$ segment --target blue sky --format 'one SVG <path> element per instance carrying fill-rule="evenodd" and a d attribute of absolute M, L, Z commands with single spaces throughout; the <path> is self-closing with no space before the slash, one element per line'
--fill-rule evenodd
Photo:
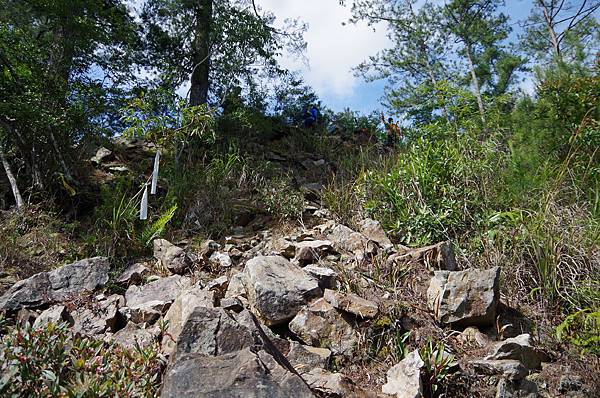
<path fill-rule="evenodd" d="M 299 18 L 309 25 L 305 36 L 308 46 L 307 52 L 308 66 L 299 60 L 286 55 L 281 61 L 283 65 L 290 69 L 299 71 L 318 94 L 325 105 L 334 110 L 339 111 L 347 107 L 366 113 L 384 108 L 379 104 L 384 91 L 385 82 L 366 83 L 352 73 L 352 68 L 370 56 L 391 45 L 386 33 L 386 25 L 375 26 L 375 31 L 364 24 L 350 24 L 342 25 L 350 16 L 349 10 L 339 5 L 339 0 L 256 0 L 263 9 L 272 11 L 280 21 L 289 18 Z M 515 22 L 525 19 L 531 10 L 531 0 L 507 0 L 507 4 L 503 11 L 511 16 L 514 31 L 513 38 L 519 33 L 519 25 Z"/>

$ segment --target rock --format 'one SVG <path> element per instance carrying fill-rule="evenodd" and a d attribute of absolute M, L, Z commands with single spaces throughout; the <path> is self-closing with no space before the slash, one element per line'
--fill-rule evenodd
<path fill-rule="evenodd" d="M 425 365 L 418 352 L 414 351 L 409 354 L 399 363 L 387 371 L 387 382 L 382 388 L 383 393 L 391 395 L 400 398 L 423 398 L 423 386 L 421 378 L 421 371 Z"/>
<path fill-rule="evenodd" d="M 198 286 L 187 290 L 180 294 L 169 309 L 165 317 L 165 321 L 168 322 L 168 327 L 162 342 L 163 353 L 170 355 L 175 352 L 177 340 L 184 326 L 192 312 L 198 307 L 214 307 L 215 299 L 214 292 L 200 289 Z"/>
<path fill-rule="evenodd" d="M 155 239 L 153 243 L 154 247 L 154 257 L 161 262 L 161 264 L 174 274 L 182 275 L 189 271 L 192 265 L 192 262 L 190 258 L 184 250 L 163 239 Z"/>
<path fill-rule="evenodd" d="M 229 282 L 227 290 L 225 294 L 225 298 L 242 297 L 247 297 L 247 293 L 245 285 L 245 277 L 243 273 L 237 273 L 239 274 L 234 274 Z"/>
<path fill-rule="evenodd" d="M 327 239 L 332 242 L 336 250 L 349 252 L 354 254 L 361 258 L 366 255 L 369 256 L 376 254 L 377 250 L 377 245 L 375 244 L 366 237 L 360 233 L 356 232 L 349 228 L 343 225 L 336 225 L 327 236 Z"/>
<path fill-rule="evenodd" d="M 307 373 L 316 368 L 326 368 L 332 353 L 329 349 L 308 346 L 300 344 L 296 342 L 291 342 L 290 350 L 287 356 L 288 361 L 289 361 L 299 374 Z"/>
<path fill-rule="evenodd" d="M 135 323 L 143 323 L 152 324 L 165 314 L 171 305 L 171 302 L 164 301 L 158 300 L 152 300 L 130 306 L 129 309 L 130 320 Z"/>
<path fill-rule="evenodd" d="M 222 299 L 220 303 L 220 307 L 226 310 L 233 311 L 237 313 L 241 312 L 244 308 L 244 305 L 240 299 L 241 298 L 235 297 L 231 297 L 233 298 L 226 298 Z"/>
<path fill-rule="evenodd" d="M 318 240 L 312 241 L 306 241 L 300 242 L 295 244 L 296 250 L 295 249 L 296 254 L 294 260 L 302 266 L 312 263 L 319 260 L 320 258 L 324 257 L 333 250 L 332 244 L 330 241 Z"/>
<path fill-rule="evenodd" d="M 116 280 L 117 283 L 127 286 L 132 285 L 138 285 L 142 283 L 149 272 L 148 268 L 142 263 L 136 263 L 127 267 Z"/>
<path fill-rule="evenodd" d="M 303 375 L 303 377 L 310 387 L 326 396 L 341 397 L 358 397 L 357 392 L 349 378 L 340 373 L 332 373 L 323 369 L 316 368 Z"/>
<path fill-rule="evenodd" d="M 479 270 L 475 269 L 463 271 L 437 271 L 431 281 L 427 292 L 429 309 L 433 311 L 436 319 L 440 324 L 445 325 L 451 324 L 458 327 L 488 325 L 494 324 L 499 298 L 499 290 L 500 268 L 497 267 L 489 270 Z"/>
<path fill-rule="evenodd" d="M 382 248 L 386 250 L 393 247 L 392 243 L 388 237 L 380 223 L 378 221 L 371 219 L 364 219 L 360 224 L 360 231 L 364 236 L 370 240 L 375 242 Z"/>
<path fill-rule="evenodd" d="M 403 259 L 408 259 L 412 262 L 422 261 L 423 263 L 436 270 L 457 271 L 459 268 L 458 264 L 455 258 L 454 249 L 451 242 L 448 241 L 421 248 L 415 249 L 404 248 L 404 253 L 399 257 Z"/>
<path fill-rule="evenodd" d="M 517 381 L 510 381 L 505 379 L 501 379 L 497 385 L 496 398 L 538 398 L 538 387 L 536 383 L 525 379 Z"/>
<path fill-rule="evenodd" d="M 308 345 L 330 349 L 335 354 L 350 356 L 354 352 L 358 337 L 350 323 L 332 306 L 326 300 L 321 298 L 313 303 L 309 306 L 302 309 L 292 320 L 289 325 L 289 329 L 304 343 Z"/>
<path fill-rule="evenodd" d="M 126 303 L 127 306 L 132 308 L 151 301 L 158 301 L 171 304 L 178 297 L 181 292 L 190 287 L 191 283 L 189 278 L 176 275 L 160 279 L 142 286 L 130 286 L 125 293 Z"/>
<path fill-rule="evenodd" d="M 244 272 L 249 301 L 253 310 L 268 326 L 280 324 L 292 319 L 298 312 L 302 306 L 314 298 L 323 295 L 318 282 L 299 267 L 291 263 L 286 258 L 275 256 L 256 257 L 248 261 Z"/>
<path fill-rule="evenodd" d="M 71 313 L 73 321 L 72 329 L 74 333 L 80 333 L 86 335 L 99 335 L 108 331 L 113 332 L 117 330 L 120 323 L 120 315 L 118 310 L 124 303 L 123 297 L 118 295 L 114 295 L 101 302 L 92 303 L 90 307 L 86 307 L 78 308 Z"/>
<path fill-rule="evenodd" d="M 318 280 L 319 287 L 323 290 L 326 289 L 332 289 L 336 287 L 337 279 L 337 273 L 330 268 L 319 266 L 314 264 L 310 264 L 303 268 L 304 271 Z"/>
<path fill-rule="evenodd" d="M 343 293 L 327 289 L 324 291 L 324 298 L 335 308 L 352 314 L 361 318 L 374 318 L 378 313 L 378 305 L 371 301 L 364 299 L 353 293 Z"/>
<path fill-rule="evenodd" d="M 489 375 L 493 376 L 498 375 L 510 380 L 520 380 L 526 377 L 528 373 L 528 371 L 519 360 L 476 360 L 470 362 L 474 369 L 478 374 Z"/>
<path fill-rule="evenodd" d="M 239 323 L 225 311 L 221 308 L 196 307 L 188 317 L 177 339 L 176 354 L 177 358 L 183 354 L 198 353 L 205 355 L 215 356 L 232 353 L 255 345 L 260 345 L 261 341 L 254 336 L 251 330 Z"/>
<path fill-rule="evenodd" d="M 29 278 L 16 283 L 0 298 L 0 310 L 15 312 L 23 308 L 34 308 L 64 301 L 73 296 L 87 292 L 91 292 L 105 285 L 109 278 L 110 263 L 108 259 L 103 257 L 97 257 L 79 261 L 62 267 L 52 271 L 37 274 Z"/>
<path fill-rule="evenodd" d="M 472 343 L 472 342 L 476 343 L 480 347 L 484 347 L 488 346 L 491 341 L 489 337 L 482 333 L 475 327 L 467 327 L 460 335 L 461 339 L 465 342 Z"/>
<path fill-rule="evenodd" d="M 213 240 L 207 240 L 202 243 L 200 251 L 201 256 L 205 259 L 209 259 L 212 254 L 217 251 L 221 249 L 221 245 Z"/>
<path fill-rule="evenodd" d="M 498 343 L 495 345 L 491 354 L 484 359 L 489 360 L 505 360 L 510 359 L 519 361 L 528 369 L 539 369 L 544 358 L 543 354 L 534 348 L 532 336 L 528 334 L 523 334 L 514 338 L 510 338 Z"/>
<path fill-rule="evenodd" d="M 94 157 L 91 158 L 91 161 L 97 164 L 100 164 L 112 157 L 113 153 L 113 152 L 108 149 L 104 147 L 100 147 L 97 151 Z"/>
<path fill-rule="evenodd" d="M 250 347 L 233 353 L 216 357 L 210 357 L 200 354 L 189 354 L 181 357 L 167 369 L 161 394 L 161 398 L 213 398 L 217 397 L 228 398 L 304 398 L 313 397 L 313 394 L 301 378 L 273 361 L 268 360 L 270 356 L 265 351 L 253 352 Z M 266 366 L 265 362 L 271 365 L 271 370 Z"/>
<path fill-rule="evenodd" d="M 229 278 L 225 275 L 222 276 L 217 278 L 211 281 L 207 284 L 206 289 L 209 290 L 216 292 L 220 297 L 223 297 L 227 288 L 229 282 Z"/>
<path fill-rule="evenodd" d="M 140 326 L 130 322 L 122 329 L 118 331 L 112 336 L 112 340 L 117 344 L 128 349 L 134 349 L 138 347 L 143 349 L 151 346 L 157 342 L 157 335 L 152 333 L 146 329 L 141 327 Z"/>
<path fill-rule="evenodd" d="M 233 265 L 231 258 L 228 253 L 214 252 L 210 257 L 210 262 L 222 268 L 231 268 Z"/>
<path fill-rule="evenodd" d="M 41 328 L 46 326 L 50 323 L 54 324 L 58 324 L 62 322 L 66 322 L 70 321 L 68 313 L 65 306 L 61 305 L 55 305 L 42 312 L 36 319 L 33 325 L 33 329 Z"/>

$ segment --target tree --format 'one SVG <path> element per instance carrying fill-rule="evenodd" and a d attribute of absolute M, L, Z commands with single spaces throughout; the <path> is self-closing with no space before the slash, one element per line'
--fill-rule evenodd
<path fill-rule="evenodd" d="M 580 0 L 576 1 L 556 0 L 533 0 L 534 6 L 531 14 L 524 25 L 525 30 L 524 43 L 528 51 L 542 61 L 550 57 L 560 63 L 575 60 L 584 49 L 588 49 L 588 55 L 595 56 L 598 50 L 598 43 L 600 39 L 598 32 L 600 28 L 594 14 L 600 7 L 600 0 Z"/>
<path fill-rule="evenodd" d="M 252 82 L 264 74 L 275 74 L 280 72 L 276 59 L 286 45 L 301 52 L 305 47 L 302 37 L 304 26 L 292 20 L 284 30 L 278 30 L 273 27 L 275 17 L 268 13 L 262 15 L 252 0 L 148 0 L 142 13 L 142 18 L 146 27 L 147 61 L 159 76 L 159 83 L 175 89 L 188 82 L 190 83 L 190 105 L 195 106 L 209 102 L 218 103 L 220 98 L 224 98 L 231 87 L 243 87 L 250 90 L 253 86 Z"/>

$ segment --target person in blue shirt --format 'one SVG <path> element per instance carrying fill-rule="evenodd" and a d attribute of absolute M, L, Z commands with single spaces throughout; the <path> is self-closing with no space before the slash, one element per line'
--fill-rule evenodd
<path fill-rule="evenodd" d="M 318 108 L 313 103 L 309 109 L 306 114 L 306 116 L 304 120 L 304 124 L 306 128 L 311 128 L 315 126 L 317 124 L 318 120 Z"/>

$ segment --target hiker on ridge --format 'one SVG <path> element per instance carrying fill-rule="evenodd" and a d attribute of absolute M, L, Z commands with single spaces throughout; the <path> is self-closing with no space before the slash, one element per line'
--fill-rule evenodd
<path fill-rule="evenodd" d="M 381 112 L 381 119 L 386 129 L 386 137 L 385 146 L 394 147 L 397 141 L 401 139 L 402 135 L 401 129 L 398 124 L 394 123 L 393 118 L 389 117 L 386 123 L 385 117 L 383 112 Z"/>
<path fill-rule="evenodd" d="M 317 123 L 318 119 L 318 108 L 313 103 L 307 112 L 304 121 L 304 123 L 306 128 L 310 128 L 314 127 Z"/>

